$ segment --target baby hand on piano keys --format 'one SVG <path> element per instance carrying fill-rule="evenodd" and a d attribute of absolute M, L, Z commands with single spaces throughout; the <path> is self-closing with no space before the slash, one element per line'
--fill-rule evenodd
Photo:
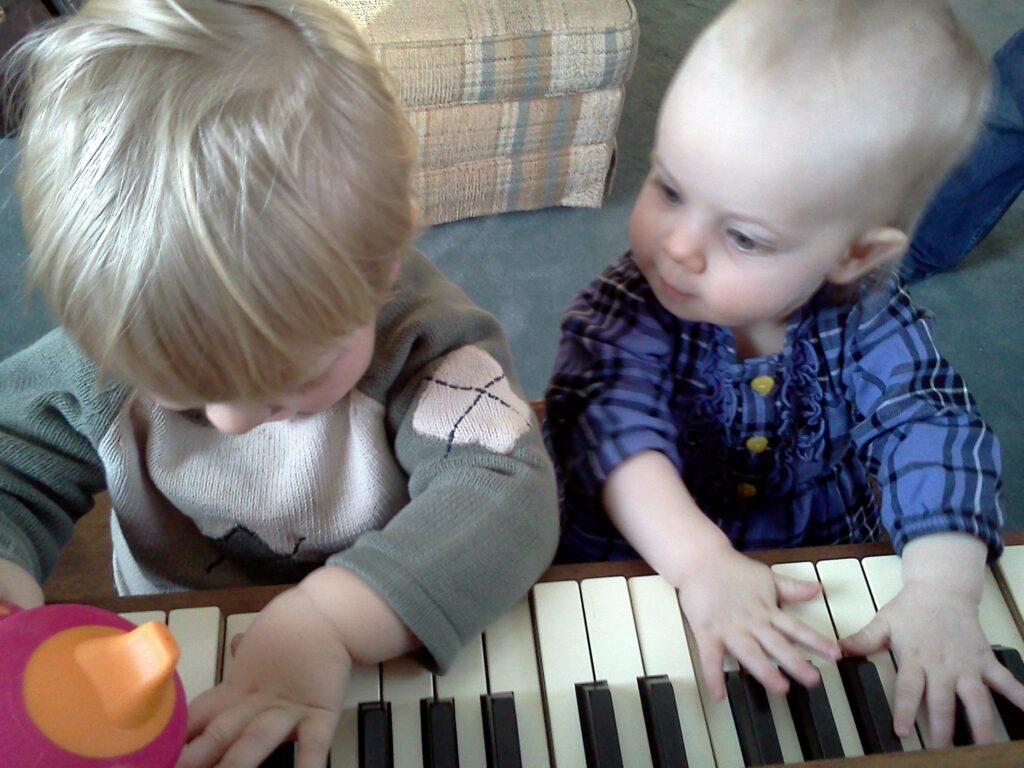
<path fill-rule="evenodd" d="M 1024 688 L 996 658 L 978 620 L 987 549 L 982 541 L 963 533 L 940 533 L 920 537 L 907 544 L 902 553 L 902 586 L 896 597 L 889 601 L 863 629 L 840 641 L 846 655 L 863 656 L 891 646 L 898 667 L 893 710 L 894 731 L 902 738 L 910 733 L 919 710 L 923 708 L 922 733 L 929 747 L 949 746 L 952 742 L 957 698 L 962 702 L 976 744 L 992 743 L 994 714 L 986 688 L 1000 693 L 1016 706 L 1024 709 Z"/>
<path fill-rule="evenodd" d="M 701 511 L 671 462 L 658 451 L 643 451 L 624 461 L 609 474 L 602 497 L 611 521 L 648 564 L 679 590 L 680 604 L 694 634 L 705 682 L 711 695 L 721 700 L 725 695 L 724 655 L 728 652 L 767 689 L 781 693 L 788 689 L 788 681 L 779 668 L 807 686 L 819 682 L 819 675 L 795 644 L 803 645 L 827 657 L 839 657 L 839 648 L 834 638 L 827 638 L 782 610 L 780 603 L 809 600 L 820 593 L 819 582 L 804 582 L 776 574 L 767 566 L 737 552 L 719 528 Z"/>
<path fill-rule="evenodd" d="M 44 595 L 41 587 L 31 575 L 25 569 L 11 561 L 0 558 L 0 602 L 5 602 L 13 604 L 25 609 L 37 607 L 44 603 Z"/>
<path fill-rule="evenodd" d="M 818 583 L 805 582 L 773 573 L 769 567 L 726 546 L 713 554 L 711 558 L 678 585 L 681 606 L 694 634 L 706 683 L 712 696 L 720 699 L 725 695 L 724 654 L 729 653 L 767 689 L 780 693 L 788 691 L 788 681 L 779 667 L 807 687 L 819 683 L 818 673 L 796 646 L 803 645 L 827 657 L 838 658 L 840 651 L 834 639 L 828 639 L 779 608 L 782 603 L 812 599 L 821 591 Z"/>
<path fill-rule="evenodd" d="M 293 738 L 297 743 L 294 768 L 321 768 L 326 764 L 352 664 L 373 664 L 408 652 L 419 643 L 376 592 L 349 570 L 327 565 L 313 572 L 301 584 L 280 594 L 263 609 L 243 637 L 222 683 L 195 698 L 190 705 L 187 742 L 176 768 L 257 768 L 282 742 Z"/>

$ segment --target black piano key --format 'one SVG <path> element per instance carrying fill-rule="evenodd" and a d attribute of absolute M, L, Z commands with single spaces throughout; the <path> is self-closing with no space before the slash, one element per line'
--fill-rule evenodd
<path fill-rule="evenodd" d="M 997 692 L 993 691 L 993 696 L 998 713 L 1011 740 L 1019 740 L 1024 739 L 1024 713 L 1015 705 Z M 1024 684 L 1024 664 L 1019 653 L 1013 649 L 1000 646 L 994 646 L 993 651 L 998 661 L 1011 672 L 1018 681 Z"/>
<path fill-rule="evenodd" d="M 459 768 L 455 708 L 453 699 L 435 699 L 423 698 L 420 703 L 422 748 L 425 768 Z"/>
<path fill-rule="evenodd" d="M 606 680 L 592 683 L 576 683 L 576 690 L 587 768 L 622 768 L 622 758 L 610 689 Z"/>
<path fill-rule="evenodd" d="M 765 689 L 755 678 L 743 670 L 726 672 L 726 683 L 728 699 L 737 731 L 744 760 L 746 766 L 770 765 L 783 762 L 783 757 Z"/>
<path fill-rule="evenodd" d="M 876 668 L 873 663 L 863 658 L 849 657 L 838 660 L 837 664 L 865 753 L 872 754 L 895 752 L 902 752 L 902 743 L 894 731 L 892 714 Z"/>
<path fill-rule="evenodd" d="M 662 676 L 638 677 L 638 684 L 654 768 L 688 768 L 681 728 L 681 724 L 672 685 L 668 677 Z"/>
<path fill-rule="evenodd" d="M 522 762 L 514 697 L 514 693 L 507 692 L 481 696 L 487 768 L 522 768 Z"/>
<path fill-rule="evenodd" d="M 391 708 L 390 702 L 365 702 L 360 704 L 358 709 L 359 763 L 360 768 L 394 768 Z"/>
<path fill-rule="evenodd" d="M 294 742 L 289 741 L 281 744 L 261 763 L 260 768 L 293 768 L 294 764 Z"/>
<path fill-rule="evenodd" d="M 804 758 L 808 760 L 845 757 L 842 745 L 824 686 L 820 683 L 809 688 L 790 678 L 790 689 L 786 696 Z"/>
<path fill-rule="evenodd" d="M 954 746 L 968 746 L 973 744 L 973 739 L 970 725 L 964 705 L 958 698 L 955 703 L 954 726 L 952 741 Z"/>

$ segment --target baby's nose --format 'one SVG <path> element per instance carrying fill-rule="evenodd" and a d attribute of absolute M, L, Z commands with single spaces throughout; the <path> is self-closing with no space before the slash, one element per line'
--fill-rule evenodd
<path fill-rule="evenodd" d="M 206 406 L 205 411 L 206 418 L 212 426 L 222 433 L 230 435 L 238 435 L 243 434 L 268 421 L 272 420 L 275 415 L 275 409 L 269 406 L 257 404 L 212 403 Z"/>
<path fill-rule="evenodd" d="M 693 271 L 699 272 L 704 270 L 705 262 L 706 239 L 692 227 L 685 225 L 680 225 L 671 229 L 664 238 L 662 244 L 662 249 L 667 257 Z"/>

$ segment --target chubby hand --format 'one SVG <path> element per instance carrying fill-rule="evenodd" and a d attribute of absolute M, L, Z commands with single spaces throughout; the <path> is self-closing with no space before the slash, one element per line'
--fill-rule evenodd
<path fill-rule="evenodd" d="M 705 681 L 712 696 L 722 698 L 725 694 L 723 666 L 724 654 L 729 653 L 748 671 L 769 690 L 784 694 L 788 689 L 788 680 L 780 669 L 805 686 L 817 685 L 820 676 L 794 644 L 799 644 L 830 658 L 839 657 L 839 648 L 835 640 L 825 637 L 781 609 L 782 603 L 808 600 L 820 593 L 820 585 L 775 574 L 769 567 L 729 548 L 723 548 L 707 560 L 679 585 L 680 602 L 697 642 Z"/>
<path fill-rule="evenodd" d="M 301 584 L 285 592 L 268 604 L 243 636 L 224 682 L 197 697 L 190 705 L 187 743 L 176 768 L 206 768 L 210 766 L 255 768 L 282 742 L 291 738 L 297 741 L 295 768 L 321 768 L 325 765 L 353 661 L 335 624 L 326 617 Z"/>
<path fill-rule="evenodd" d="M 938 590 L 928 582 L 906 582 L 895 598 L 883 607 L 869 624 L 840 643 L 848 655 L 867 655 L 888 646 L 894 652 L 898 668 L 894 696 L 893 719 L 895 732 L 902 737 L 910 735 L 919 709 L 924 706 L 929 746 L 935 747 L 951 745 L 957 697 L 962 702 L 976 743 L 991 743 L 993 739 L 993 711 L 986 689 L 991 687 L 1019 707 L 1024 708 L 1024 687 L 996 659 L 978 621 L 978 597 L 953 590 Z"/>
<path fill-rule="evenodd" d="M 25 609 L 37 607 L 44 603 L 44 597 L 43 590 L 33 577 L 25 569 L 11 561 L 4 559 L 0 559 L 0 602 L 5 602 L 13 604 Z"/>

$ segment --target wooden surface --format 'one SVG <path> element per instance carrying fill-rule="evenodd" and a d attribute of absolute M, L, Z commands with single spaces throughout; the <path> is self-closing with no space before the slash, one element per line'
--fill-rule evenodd
<path fill-rule="evenodd" d="M 111 544 L 109 524 L 110 500 L 105 493 L 96 498 L 95 507 L 79 521 L 70 544 L 62 552 L 57 567 L 43 586 L 48 602 L 81 602 L 88 603 L 115 597 L 116 593 L 113 582 Z"/>

